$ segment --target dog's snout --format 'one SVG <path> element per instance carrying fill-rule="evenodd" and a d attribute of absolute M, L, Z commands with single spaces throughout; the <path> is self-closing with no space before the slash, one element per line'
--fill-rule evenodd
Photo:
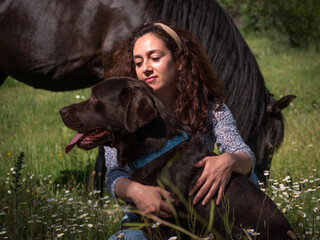
<path fill-rule="evenodd" d="M 59 112 L 61 116 L 61 117 L 65 117 L 67 114 L 69 110 L 68 111 L 68 107 L 63 107 L 65 108 L 61 108 Z"/>

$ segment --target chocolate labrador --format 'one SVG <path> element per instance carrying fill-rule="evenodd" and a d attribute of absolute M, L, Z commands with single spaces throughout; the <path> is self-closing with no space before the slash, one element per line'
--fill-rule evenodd
<path fill-rule="evenodd" d="M 152 89 L 144 82 L 130 78 L 120 77 L 105 80 L 94 86 L 90 98 L 86 101 L 65 107 L 60 110 L 60 114 L 65 125 L 73 130 L 78 132 L 66 149 L 66 153 L 76 145 L 80 148 L 87 150 L 103 145 L 116 148 L 118 152 L 118 162 L 121 167 L 128 165 L 133 171 L 132 179 L 143 184 L 157 185 L 159 180 L 175 199 L 173 204 L 177 212 L 179 223 L 183 228 L 190 230 L 190 206 L 187 202 L 192 202 L 193 195 L 189 198 L 188 194 L 197 179 L 201 174 L 203 168 L 193 168 L 194 164 L 206 156 L 214 154 L 203 144 L 201 135 L 190 135 L 190 129 L 181 123 L 177 117 L 156 97 Z M 256 239 L 298 239 L 287 219 L 268 196 L 254 185 L 247 177 L 234 174 L 231 179 L 226 189 L 223 202 L 218 206 L 214 205 L 215 200 L 203 207 L 200 203 L 194 206 L 196 218 L 193 233 L 204 233 L 208 228 L 213 233 L 228 239 L 241 237 L 246 235 L 246 229 L 253 229 L 258 233 Z M 166 229 L 161 231 L 163 238 L 167 239 L 173 233 Z M 170 219 L 171 222 L 176 223 L 176 219 Z"/>

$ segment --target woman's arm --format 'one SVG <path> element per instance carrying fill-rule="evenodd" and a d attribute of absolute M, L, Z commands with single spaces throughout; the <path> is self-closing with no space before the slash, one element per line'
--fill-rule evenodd
<path fill-rule="evenodd" d="M 225 189 L 231 177 L 232 172 L 241 174 L 246 175 L 250 173 L 252 162 L 249 156 L 245 153 L 241 152 L 235 153 L 225 153 L 219 156 L 208 156 L 196 163 L 195 167 L 204 167 L 203 171 L 190 193 L 192 196 L 199 188 L 199 190 L 193 200 L 193 204 L 196 204 L 204 197 L 202 201 L 202 205 L 206 205 L 218 191 L 218 196 L 216 202 L 217 206 L 221 203 Z"/>
<path fill-rule="evenodd" d="M 252 161 L 249 155 L 244 152 L 237 152 L 233 153 L 225 153 L 222 155 L 227 154 L 228 154 L 232 156 L 231 158 L 234 160 L 232 164 L 232 172 L 237 173 L 244 175 L 248 175 L 251 173 L 252 167 Z"/>
<path fill-rule="evenodd" d="M 209 156 L 199 161 L 194 167 L 204 167 L 203 173 L 199 178 L 190 193 L 191 196 L 198 190 L 199 190 L 194 198 L 193 203 L 196 204 L 204 197 L 201 204 L 206 205 L 215 194 L 218 193 L 216 204 L 220 204 L 226 187 L 231 177 L 232 172 L 238 173 L 244 175 L 249 175 L 251 171 L 253 171 L 255 160 L 254 155 L 248 146 L 243 141 L 237 129 L 235 120 L 227 107 L 223 105 L 220 111 L 214 111 L 214 117 L 209 119 L 214 126 L 210 126 L 212 131 L 212 135 L 215 139 L 221 154 L 220 156 Z"/>
<path fill-rule="evenodd" d="M 171 209 L 169 205 L 166 201 L 173 201 L 169 192 L 159 187 L 144 185 L 126 178 L 121 178 L 117 183 L 115 188 L 116 196 L 124 200 L 129 201 L 129 200 L 133 201 L 138 210 L 143 213 L 148 214 L 156 215 L 165 218 L 171 217 L 172 215 Z"/>
<path fill-rule="evenodd" d="M 120 198 L 126 201 L 133 201 L 139 211 L 144 212 L 142 213 L 157 215 L 164 218 L 170 217 L 172 215 L 170 207 L 166 202 L 165 199 L 171 200 L 170 193 L 159 187 L 147 186 L 136 182 L 129 179 L 132 173 L 128 167 L 120 168 L 117 162 L 117 152 L 115 148 L 105 147 L 105 157 L 107 170 L 106 179 L 107 188 L 110 193 L 116 198 Z"/>
<path fill-rule="evenodd" d="M 132 172 L 129 167 L 120 168 L 118 164 L 117 157 L 117 152 L 116 148 L 104 147 L 105 153 L 105 162 L 107 170 L 106 175 L 106 186 L 109 193 L 115 198 L 116 198 L 115 189 L 116 183 L 122 178 L 130 178 L 132 173 Z"/>

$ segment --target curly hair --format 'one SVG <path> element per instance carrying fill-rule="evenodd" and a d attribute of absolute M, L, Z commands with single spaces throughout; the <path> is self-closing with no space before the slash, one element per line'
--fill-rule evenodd
<path fill-rule="evenodd" d="M 191 127 L 192 131 L 203 133 L 207 131 L 206 122 L 208 115 L 208 100 L 213 101 L 217 104 L 216 110 L 218 110 L 225 101 L 225 89 L 222 83 L 218 78 L 216 73 L 212 69 L 210 61 L 201 43 L 187 31 L 175 25 L 170 24 L 166 24 L 177 33 L 181 40 L 181 48 L 179 49 L 178 45 L 170 35 L 160 27 L 150 23 L 146 23 L 139 27 L 126 39 L 122 43 L 117 49 L 113 55 L 113 64 L 111 69 L 106 73 L 105 77 L 124 76 L 137 78 L 133 58 L 133 50 L 135 42 L 141 37 L 150 32 L 163 41 L 165 45 L 171 52 L 175 62 L 179 67 L 178 74 L 176 99 L 173 105 L 169 106 L 172 110 L 180 119 L 183 123 Z"/>

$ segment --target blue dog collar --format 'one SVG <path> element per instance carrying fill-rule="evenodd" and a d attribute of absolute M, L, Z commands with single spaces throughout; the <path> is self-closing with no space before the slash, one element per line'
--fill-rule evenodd
<path fill-rule="evenodd" d="M 150 153 L 135 160 L 131 163 L 129 165 L 130 169 L 134 171 L 142 167 L 152 161 L 171 150 L 183 142 L 189 139 L 189 135 L 184 131 L 182 132 L 183 136 L 176 136 L 166 142 L 162 148 L 155 152 L 151 153 Z"/>

